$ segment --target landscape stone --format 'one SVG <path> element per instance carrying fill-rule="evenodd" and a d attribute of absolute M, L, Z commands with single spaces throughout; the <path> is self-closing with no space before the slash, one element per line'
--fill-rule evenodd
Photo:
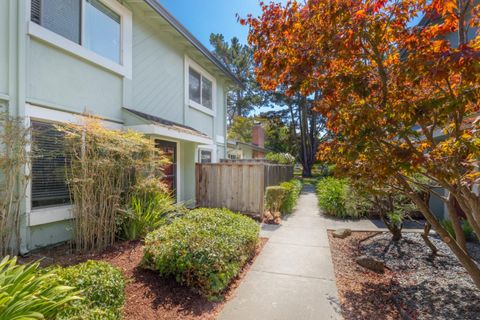
<path fill-rule="evenodd" d="M 382 261 L 369 256 L 360 256 L 356 258 L 356 262 L 363 267 L 375 272 L 382 273 L 384 272 L 385 266 L 384 262 Z"/>
<path fill-rule="evenodd" d="M 336 238 L 344 239 L 351 235 L 352 231 L 349 229 L 339 229 L 333 232 L 333 237 Z"/>

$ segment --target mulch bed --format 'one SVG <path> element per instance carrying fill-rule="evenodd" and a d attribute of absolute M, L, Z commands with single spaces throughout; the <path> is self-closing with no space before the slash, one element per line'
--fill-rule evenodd
<path fill-rule="evenodd" d="M 67 266 L 77 264 L 89 260 L 100 260 L 108 262 L 121 270 L 127 279 L 127 283 L 125 292 L 126 296 L 124 311 L 124 320 L 140 319 L 144 320 L 163 319 L 201 320 L 215 319 L 222 309 L 225 303 L 233 297 L 235 291 L 249 270 L 252 264 L 268 240 L 267 238 L 261 238 L 254 256 L 245 266 L 238 277 L 234 279 L 225 293 L 222 301 L 210 301 L 186 287 L 179 284 L 172 278 L 163 278 L 155 272 L 138 267 L 143 256 L 143 244 L 139 242 L 128 242 L 120 243 L 102 252 L 85 254 L 72 254 L 68 246 L 44 249 L 33 254 L 27 258 L 22 259 L 23 263 L 43 258 L 43 265 L 56 265 Z"/>
<path fill-rule="evenodd" d="M 475 286 L 466 272 L 446 245 L 438 238 L 434 236 L 430 238 L 440 251 L 440 256 L 433 257 L 418 233 L 404 233 L 403 239 L 396 243 L 391 242 L 391 235 L 387 233 L 355 232 L 351 236 L 343 240 L 335 238 L 329 232 L 329 237 L 342 310 L 345 319 L 462 319 L 480 319 L 480 291 Z M 365 269 L 355 263 L 355 258 L 360 255 L 368 255 L 385 261 L 386 273 L 378 274 Z M 480 243 L 469 243 L 469 253 L 480 262 Z"/>

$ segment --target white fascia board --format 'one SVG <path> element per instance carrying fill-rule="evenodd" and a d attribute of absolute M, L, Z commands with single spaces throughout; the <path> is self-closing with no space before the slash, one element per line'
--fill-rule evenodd
<path fill-rule="evenodd" d="M 59 206 L 34 209 L 30 212 L 29 217 L 29 221 L 28 226 L 37 226 L 46 224 L 51 223 L 63 221 L 72 219 L 73 215 L 72 211 L 73 207 L 72 205 L 68 205 L 64 206 Z"/>
<path fill-rule="evenodd" d="M 209 145 L 213 144 L 213 140 L 211 139 L 198 136 L 163 127 L 158 125 L 152 124 L 146 124 L 148 125 L 127 126 L 126 129 L 135 131 L 149 135 L 153 135 L 162 136 L 178 140 L 193 142 L 204 145 Z"/>

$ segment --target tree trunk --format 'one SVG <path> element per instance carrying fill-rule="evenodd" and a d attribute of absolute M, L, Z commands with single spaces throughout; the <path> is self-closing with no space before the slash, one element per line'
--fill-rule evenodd
<path fill-rule="evenodd" d="M 408 194 L 411 199 L 416 205 L 420 212 L 422 213 L 429 223 L 453 252 L 469 274 L 477 287 L 480 289 L 480 269 L 477 265 L 471 258 L 446 231 L 427 205 L 424 202 L 419 195 L 411 190 L 407 182 L 405 181 L 401 181 L 402 185 L 411 191 Z"/>
<path fill-rule="evenodd" d="M 438 251 L 438 250 L 434 244 L 430 241 L 429 237 L 429 233 L 431 229 L 431 226 L 429 222 L 426 222 L 425 226 L 424 227 L 424 231 L 422 235 L 422 237 L 427 246 L 429 247 L 432 252 L 433 255 L 437 255 Z"/>
<path fill-rule="evenodd" d="M 464 235 L 457 209 L 454 204 L 455 198 L 450 192 L 446 202 L 448 208 L 449 214 L 450 219 L 451 219 L 455 234 L 455 237 L 456 241 L 461 248 L 466 252 L 467 252 L 465 235 Z"/>

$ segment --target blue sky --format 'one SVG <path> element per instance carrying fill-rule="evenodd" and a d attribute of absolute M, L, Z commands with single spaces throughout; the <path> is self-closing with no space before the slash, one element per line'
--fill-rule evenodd
<path fill-rule="evenodd" d="M 205 45 L 210 48 L 209 39 L 210 33 L 222 33 L 228 41 L 236 35 L 242 43 L 246 43 L 246 39 L 248 34 L 248 28 L 240 25 L 237 21 L 236 14 L 238 13 L 241 17 L 245 17 L 250 13 L 255 15 L 259 15 L 261 11 L 259 4 L 259 0 L 157 0 L 163 5 L 193 34 Z"/>

